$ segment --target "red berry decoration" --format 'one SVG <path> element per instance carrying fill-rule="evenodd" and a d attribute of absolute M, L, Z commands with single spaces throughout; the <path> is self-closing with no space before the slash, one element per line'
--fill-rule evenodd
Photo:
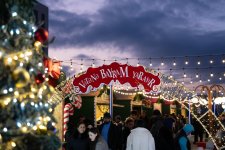
<path fill-rule="evenodd" d="M 35 82 L 38 84 L 43 83 L 45 81 L 45 77 L 44 79 L 43 74 L 39 73 L 39 75 L 38 73 L 36 77 L 35 75 Z"/>
<path fill-rule="evenodd" d="M 35 40 L 40 42 L 43 43 L 47 41 L 48 39 L 48 31 L 47 30 L 43 28 L 39 28 L 35 33 L 35 37 L 34 35 Z"/>

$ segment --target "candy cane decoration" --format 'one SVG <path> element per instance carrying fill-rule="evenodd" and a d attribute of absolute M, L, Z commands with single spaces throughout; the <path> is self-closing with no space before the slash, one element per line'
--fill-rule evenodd
<path fill-rule="evenodd" d="M 64 122 L 63 126 L 64 125 L 63 129 L 64 135 L 64 137 L 68 128 L 69 116 L 73 115 L 74 113 L 74 109 L 73 104 L 75 107 L 76 108 L 80 109 L 82 105 L 82 100 L 81 96 L 80 96 L 73 94 L 72 94 L 70 98 L 69 98 L 71 102 L 72 103 L 67 103 L 64 108 Z"/>
<path fill-rule="evenodd" d="M 74 111 L 74 109 L 71 103 L 67 103 L 64 108 L 64 128 L 63 126 L 64 135 L 65 137 L 65 134 L 68 128 L 68 125 L 67 125 L 69 121 L 69 116 L 72 115 L 73 115 Z"/>

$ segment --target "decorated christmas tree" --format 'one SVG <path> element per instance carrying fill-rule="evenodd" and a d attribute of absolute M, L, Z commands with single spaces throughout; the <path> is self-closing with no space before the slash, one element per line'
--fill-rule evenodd
<path fill-rule="evenodd" d="M 56 134 L 57 131 L 55 127 L 56 120 L 53 115 L 53 108 L 48 102 L 52 95 L 54 88 L 49 83 L 49 78 L 53 78 L 58 74 L 51 74 L 48 67 L 50 66 L 51 61 L 45 54 L 42 47 L 46 47 L 48 42 L 48 31 L 35 25 L 35 18 L 33 10 L 34 0 L 1 0 L 0 3 L 0 150 L 28 150 L 37 150 L 41 149 L 46 150 L 52 150 L 59 149 L 60 145 L 60 141 Z"/>

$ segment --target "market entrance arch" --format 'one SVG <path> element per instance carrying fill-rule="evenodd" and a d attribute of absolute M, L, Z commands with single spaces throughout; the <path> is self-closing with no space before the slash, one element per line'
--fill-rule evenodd
<path fill-rule="evenodd" d="M 213 121 L 218 124 L 219 127 L 225 131 L 224 127 L 221 124 L 211 110 L 202 109 L 204 106 L 199 102 L 194 104 L 190 103 L 190 98 L 193 98 L 196 94 L 184 87 L 184 85 L 165 75 L 161 75 L 155 71 L 151 70 L 151 72 L 147 71 L 143 66 L 130 66 L 126 64 L 121 64 L 114 62 L 109 65 L 105 65 L 95 68 L 89 67 L 86 72 L 78 75 L 74 75 L 73 77 L 66 80 L 56 87 L 56 91 L 51 100 L 52 105 L 56 105 L 62 101 L 66 98 L 71 99 L 71 103 L 64 106 L 64 111 L 67 105 L 67 112 L 72 108 L 72 104 L 77 108 L 81 107 L 81 99 L 77 97 L 80 95 L 85 94 L 91 91 L 97 90 L 99 88 L 103 85 L 110 85 L 114 82 L 118 82 L 121 84 L 129 83 L 131 87 L 135 87 L 138 89 L 144 90 L 146 93 L 157 92 L 157 91 L 161 93 L 160 95 L 165 99 L 177 101 L 183 107 L 188 110 L 192 117 L 196 119 L 203 127 L 215 145 L 217 149 L 224 147 L 224 143 L 216 137 L 215 131 L 209 129 L 208 114 L 211 113 L 213 114 Z M 192 108 L 197 108 L 201 105 L 202 112 L 196 111 Z M 65 118 L 64 119 L 64 133 L 66 129 L 65 124 Z M 192 105 L 194 107 L 189 107 Z M 64 113 L 64 118 L 66 114 Z"/>

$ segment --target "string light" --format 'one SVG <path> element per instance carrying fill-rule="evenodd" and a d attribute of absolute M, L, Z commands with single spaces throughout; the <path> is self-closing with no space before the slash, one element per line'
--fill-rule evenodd
<path fill-rule="evenodd" d="M 138 60 L 137 66 L 140 66 L 139 57 Z"/>
<path fill-rule="evenodd" d="M 163 58 L 161 58 L 161 66 L 164 66 Z"/>
<path fill-rule="evenodd" d="M 149 57 L 149 62 L 150 60 L 149 65 L 151 68 L 152 66 L 151 57 L 150 59 Z"/>
<path fill-rule="evenodd" d="M 173 66 L 176 66 L 176 63 L 175 58 L 174 56 Z"/>
<path fill-rule="evenodd" d="M 210 76 L 213 77 L 214 75 L 215 74 L 211 73 Z"/>
<path fill-rule="evenodd" d="M 95 67 L 94 59 L 93 58 L 92 67 Z"/>
<path fill-rule="evenodd" d="M 189 64 L 188 59 L 187 55 L 186 57 L 185 55 L 185 65 L 188 65 Z"/>

